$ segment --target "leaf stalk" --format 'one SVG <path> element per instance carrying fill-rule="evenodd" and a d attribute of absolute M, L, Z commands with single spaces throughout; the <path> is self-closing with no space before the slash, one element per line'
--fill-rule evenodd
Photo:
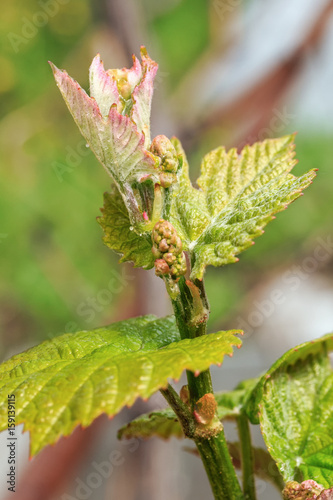
<path fill-rule="evenodd" d="M 240 414 L 237 418 L 237 425 L 239 436 L 241 448 L 241 460 L 243 480 L 243 488 L 244 496 L 246 500 L 256 500 L 255 482 L 254 467 L 254 456 L 252 447 L 250 429 L 248 419 L 246 415 Z"/>

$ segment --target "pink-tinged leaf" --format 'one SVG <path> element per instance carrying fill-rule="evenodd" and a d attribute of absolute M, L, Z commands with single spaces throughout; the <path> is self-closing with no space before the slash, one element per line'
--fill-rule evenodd
<path fill-rule="evenodd" d="M 109 113 L 112 104 L 119 104 L 119 93 L 115 79 L 110 76 L 105 70 L 99 54 L 93 59 L 93 61 L 89 70 L 90 90 L 90 94 L 96 101 L 103 117 L 107 117 Z"/>
<path fill-rule="evenodd" d="M 103 159 L 104 153 L 102 144 L 98 137 L 100 129 L 103 129 L 103 121 L 97 102 L 93 99 L 90 98 L 77 82 L 68 75 L 66 71 L 61 71 L 52 63 L 50 63 L 57 84 L 69 110 L 73 117 L 82 134 L 89 144 L 97 158 L 103 163 Z"/>
<path fill-rule="evenodd" d="M 144 135 L 138 132 L 134 123 L 128 116 L 120 115 L 117 111 L 116 107 L 112 105 L 109 116 L 110 122 L 109 129 L 113 132 L 108 134 L 111 142 L 111 146 L 110 150 L 116 155 L 116 162 L 122 167 L 118 169 L 119 178 L 121 182 L 130 181 L 135 179 L 140 181 L 148 175 L 158 181 L 158 172 L 155 167 L 159 165 L 159 159 L 148 151 L 144 149 Z M 109 163 L 113 160 L 110 156 Z"/>
<path fill-rule="evenodd" d="M 132 56 L 133 60 L 133 66 L 129 69 L 125 68 L 122 70 L 126 73 L 127 79 L 133 89 L 140 81 L 142 77 L 142 67 L 139 60 L 138 59 L 135 55 Z"/>
<path fill-rule="evenodd" d="M 158 68 L 158 64 L 149 57 L 145 48 L 141 46 L 141 52 L 143 71 L 143 77 L 139 85 L 134 90 L 132 95 L 134 103 L 131 113 L 131 116 L 133 120 L 137 125 L 139 131 L 144 133 L 145 137 L 145 148 L 150 142 L 150 123 L 151 105 L 153 93 L 154 78 L 155 78 Z"/>
<path fill-rule="evenodd" d="M 114 103 L 107 118 L 103 118 L 95 99 L 89 97 L 76 81 L 71 78 L 66 72 L 60 70 L 51 64 L 58 87 L 78 127 L 97 158 L 112 177 L 122 192 L 124 183 L 139 181 L 143 178 L 149 177 L 158 182 L 158 172 L 155 168 L 160 161 L 152 154 L 144 149 L 144 135 L 138 132 L 136 126 L 130 118 L 119 114 Z M 125 203 L 128 201 L 124 198 Z"/>
<path fill-rule="evenodd" d="M 124 100 L 129 100 L 135 87 L 138 85 L 142 78 L 142 67 L 138 59 L 133 54 L 133 65 L 130 69 L 126 68 L 118 69 L 109 69 L 107 72 L 110 77 L 114 79 L 117 83 L 118 89 Z"/>
<path fill-rule="evenodd" d="M 319 495 L 318 500 L 332 500 L 333 498 L 333 488 L 331 488 L 326 490 L 325 490 Z"/>

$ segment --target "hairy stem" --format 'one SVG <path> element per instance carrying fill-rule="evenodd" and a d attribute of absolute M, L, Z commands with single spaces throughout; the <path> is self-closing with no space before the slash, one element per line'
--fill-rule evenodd
<path fill-rule="evenodd" d="M 243 500 L 244 498 L 242 493 L 231 461 L 223 430 L 218 435 L 210 439 L 197 439 L 195 442 L 207 474 L 214 496 L 215 500 Z"/>
<path fill-rule="evenodd" d="M 256 500 L 255 482 L 254 469 L 254 460 L 249 423 L 247 417 L 241 414 L 241 415 L 237 417 L 237 425 L 239 436 L 241 448 L 241 460 L 243 480 L 243 488 L 244 496 L 246 500 Z"/>
<path fill-rule="evenodd" d="M 207 318 L 203 321 L 197 324 L 197 325 L 193 323 L 193 310 L 191 302 L 191 295 L 185 280 L 186 279 L 182 277 L 179 282 L 179 293 L 175 299 L 171 299 L 175 316 L 180 333 L 182 339 L 189 338 L 193 338 L 207 334 Z M 192 372 L 187 371 L 187 376 L 190 394 L 190 398 L 192 406 L 203 396 L 208 393 L 212 393 L 213 391 L 210 371 L 208 369 L 197 376 Z M 206 299 L 206 295 L 202 295 L 205 299 L 204 309 L 208 311 Z"/>
<path fill-rule="evenodd" d="M 244 499 L 231 459 L 226 442 L 222 425 L 214 427 L 197 423 L 194 439 L 208 476 L 211 485 L 215 500 L 240 500 Z M 203 282 L 195 282 L 187 281 L 182 277 L 179 281 L 179 293 L 175 296 L 170 296 L 181 337 L 182 339 L 199 337 L 206 334 L 209 308 Z M 190 400 L 191 419 L 197 402 L 202 397 L 213 392 L 210 370 L 207 370 L 196 376 L 193 372 L 187 371 L 188 384 Z"/>

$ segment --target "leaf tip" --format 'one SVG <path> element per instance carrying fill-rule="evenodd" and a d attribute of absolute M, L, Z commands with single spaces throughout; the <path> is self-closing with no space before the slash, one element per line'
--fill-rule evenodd
<path fill-rule="evenodd" d="M 48 63 L 50 66 L 54 75 L 55 75 L 61 71 L 57 68 L 53 62 L 49 60 Z"/>
<path fill-rule="evenodd" d="M 147 56 L 148 54 L 146 47 L 143 45 L 141 45 L 140 48 L 140 53 L 141 57 L 143 56 Z"/>

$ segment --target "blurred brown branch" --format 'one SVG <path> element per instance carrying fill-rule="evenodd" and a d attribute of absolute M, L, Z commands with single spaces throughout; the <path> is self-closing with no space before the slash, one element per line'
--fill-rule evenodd
<path fill-rule="evenodd" d="M 259 133 L 267 124 L 272 116 L 272 112 L 286 96 L 301 73 L 305 57 L 310 50 L 314 49 L 321 40 L 323 36 L 333 10 L 333 1 L 330 1 L 313 21 L 312 27 L 304 33 L 304 38 L 290 54 L 287 58 L 277 65 L 257 83 L 246 91 L 235 100 L 218 108 L 211 114 L 200 121 L 194 120 L 192 125 L 180 129 L 178 133 L 187 148 L 194 147 L 201 135 L 208 130 L 219 126 L 238 131 L 241 123 L 243 128 L 241 134 L 234 132 L 235 137 L 230 138 L 232 142 L 239 145 L 249 142 L 255 142 L 251 138 L 257 138 Z M 244 130 L 244 123 L 250 124 Z M 203 109 L 201 114 L 205 116 Z M 212 60 L 210 64 L 215 64 Z"/>

